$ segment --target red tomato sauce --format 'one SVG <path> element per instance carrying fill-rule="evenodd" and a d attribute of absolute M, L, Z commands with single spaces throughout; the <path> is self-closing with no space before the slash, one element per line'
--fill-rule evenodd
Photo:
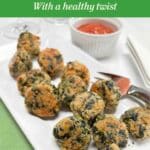
<path fill-rule="evenodd" d="M 104 34 L 113 33 L 114 31 L 115 30 L 110 27 L 106 25 L 104 25 L 100 23 L 86 23 L 88 24 L 84 24 L 80 26 L 77 28 L 78 30 L 86 33 L 95 34 Z"/>

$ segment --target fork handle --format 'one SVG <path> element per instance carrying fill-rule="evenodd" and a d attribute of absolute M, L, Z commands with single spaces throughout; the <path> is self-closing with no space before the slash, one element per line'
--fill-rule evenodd
<path fill-rule="evenodd" d="M 150 105 L 150 91 L 147 90 L 139 87 L 134 86 L 133 84 L 129 89 L 127 94 L 131 96 L 139 99 L 143 101 L 149 105 Z"/>

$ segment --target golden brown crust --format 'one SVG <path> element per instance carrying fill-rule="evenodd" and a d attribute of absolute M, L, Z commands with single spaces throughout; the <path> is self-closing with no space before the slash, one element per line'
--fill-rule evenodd
<path fill-rule="evenodd" d="M 27 88 L 31 87 L 31 86 L 36 84 L 43 83 L 50 85 L 51 79 L 47 73 L 38 69 L 33 69 L 28 72 L 22 74 L 17 78 L 17 82 L 18 88 L 22 95 L 24 96 L 25 92 L 26 92 Z"/>
<path fill-rule="evenodd" d="M 83 92 L 87 90 L 87 87 L 85 83 L 79 76 L 73 75 L 74 76 L 69 76 L 65 78 L 65 79 L 61 81 L 58 87 L 58 91 L 59 99 L 64 106 L 68 108 L 70 107 L 70 103 L 76 95 L 77 94 Z"/>
<path fill-rule="evenodd" d="M 127 126 L 129 132 L 132 137 L 136 139 L 143 139 L 149 137 L 150 137 L 150 110 L 146 108 L 138 107 L 134 108 L 128 110 L 123 114 L 121 118 L 125 123 Z"/>
<path fill-rule="evenodd" d="M 60 52 L 59 51 L 59 50 L 51 48 L 48 48 L 44 49 L 44 50 L 40 52 L 39 56 L 38 61 L 43 70 L 47 72 L 51 77 L 51 78 L 55 78 L 61 75 L 64 69 L 64 63 L 63 58 Z"/>
<path fill-rule="evenodd" d="M 35 57 L 39 54 L 40 50 L 40 38 L 38 36 L 31 34 L 33 33 L 28 32 L 24 32 L 22 33 L 21 33 L 18 40 L 18 44 L 17 47 L 18 51 L 22 51 L 23 50 L 27 51 L 31 56 L 31 57 Z"/>
<path fill-rule="evenodd" d="M 125 147 L 127 143 L 128 136 L 128 132 L 125 124 L 117 119 L 112 115 L 105 115 L 104 118 L 103 118 L 99 120 L 95 123 L 94 122 L 93 131 L 93 138 L 95 143 L 97 147 L 103 150 L 104 149 L 114 143 L 120 147 Z"/>
<path fill-rule="evenodd" d="M 78 115 L 82 117 L 83 119 L 87 120 L 90 125 L 92 125 L 98 115 L 103 115 L 103 113 L 105 105 L 103 99 L 95 93 L 91 92 L 82 92 L 84 93 L 77 94 L 74 99 L 71 103 L 70 106 L 71 110 L 73 113 Z"/>
<path fill-rule="evenodd" d="M 44 84 L 39 84 L 35 85 L 31 86 L 33 87 L 28 88 L 25 94 L 25 103 L 27 107 L 29 112 L 35 115 L 44 119 L 51 118 L 56 116 L 59 110 L 60 104 L 59 106 L 59 101 L 57 99 L 56 95 L 54 93 L 53 89 L 50 85 Z"/>
<path fill-rule="evenodd" d="M 77 117 L 67 117 L 58 122 L 55 127 L 53 131 L 55 138 L 56 138 L 61 150 L 85 150 L 87 149 L 91 139 L 90 131 L 88 126 L 86 122 L 83 120 Z"/>
<path fill-rule="evenodd" d="M 64 78 L 68 76 L 76 75 L 82 78 L 83 80 L 86 84 L 87 86 L 89 83 L 90 77 L 90 73 L 87 67 L 83 64 L 77 61 L 72 61 L 74 62 L 69 62 L 65 68 L 64 72 L 63 77 Z"/>
<path fill-rule="evenodd" d="M 108 148 L 107 146 L 106 150 L 119 150 L 121 149 L 117 146 L 119 145 L 117 145 L 113 143 L 114 144 L 111 144 Z"/>
<path fill-rule="evenodd" d="M 32 63 L 30 55 L 25 51 L 17 51 L 13 57 L 12 58 L 9 64 L 9 70 L 12 77 L 16 78 L 23 73 L 27 72 L 28 71 L 32 68 Z"/>
<path fill-rule="evenodd" d="M 115 111 L 118 104 L 119 100 L 121 96 L 119 88 L 117 87 L 114 81 L 110 80 L 98 80 L 94 83 L 93 84 L 91 88 L 91 91 L 96 93 L 102 97 L 105 102 L 105 112 L 109 113 L 113 113 Z"/>

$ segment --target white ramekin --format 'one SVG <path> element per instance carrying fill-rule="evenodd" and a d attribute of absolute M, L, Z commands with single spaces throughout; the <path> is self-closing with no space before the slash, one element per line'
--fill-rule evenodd
<path fill-rule="evenodd" d="M 69 20 L 69 24 L 71 29 L 71 32 L 72 42 L 79 47 L 90 54 L 92 56 L 98 59 L 100 58 L 107 57 L 113 55 L 114 52 L 116 48 L 117 42 L 121 33 L 122 28 L 122 24 L 119 19 L 111 18 L 73 18 Z M 100 34 L 96 35 L 82 32 L 76 28 L 83 24 L 87 24 L 85 23 L 100 23 L 107 24 L 107 25 L 116 29 L 116 31 L 112 33 L 106 34 Z"/>

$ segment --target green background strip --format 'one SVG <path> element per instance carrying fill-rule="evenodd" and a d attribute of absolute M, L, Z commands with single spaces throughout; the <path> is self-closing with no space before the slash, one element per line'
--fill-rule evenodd
<path fill-rule="evenodd" d="M 105 17 L 114 17 L 112 16 L 119 17 L 150 17 L 150 0 L 2 0 L 0 2 L 0 16 L 3 17 L 80 17 L 87 17 L 85 16 L 92 17 L 100 17 L 98 16 Z M 105 3 L 118 3 L 118 9 L 115 11 L 98 11 L 96 10 L 92 12 L 85 11 L 79 10 L 81 11 L 67 11 L 60 9 L 62 10 L 56 11 L 58 10 L 44 11 L 40 10 L 36 11 L 33 9 L 34 3 L 34 2 L 38 2 L 36 1 L 45 2 L 51 2 L 55 5 L 56 4 L 61 4 L 61 6 L 63 5 L 64 1 L 65 1 L 69 4 L 76 4 L 80 2 L 85 3 L 83 2 L 87 2 L 90 4 Z"/>
<path fill-rule="evenodd" d="M 16 123 L 13 119 L 5 106 L 0 99 L 0 150 L 32 150 L 32 148 L 31 146 L 20 129 Z"/>

